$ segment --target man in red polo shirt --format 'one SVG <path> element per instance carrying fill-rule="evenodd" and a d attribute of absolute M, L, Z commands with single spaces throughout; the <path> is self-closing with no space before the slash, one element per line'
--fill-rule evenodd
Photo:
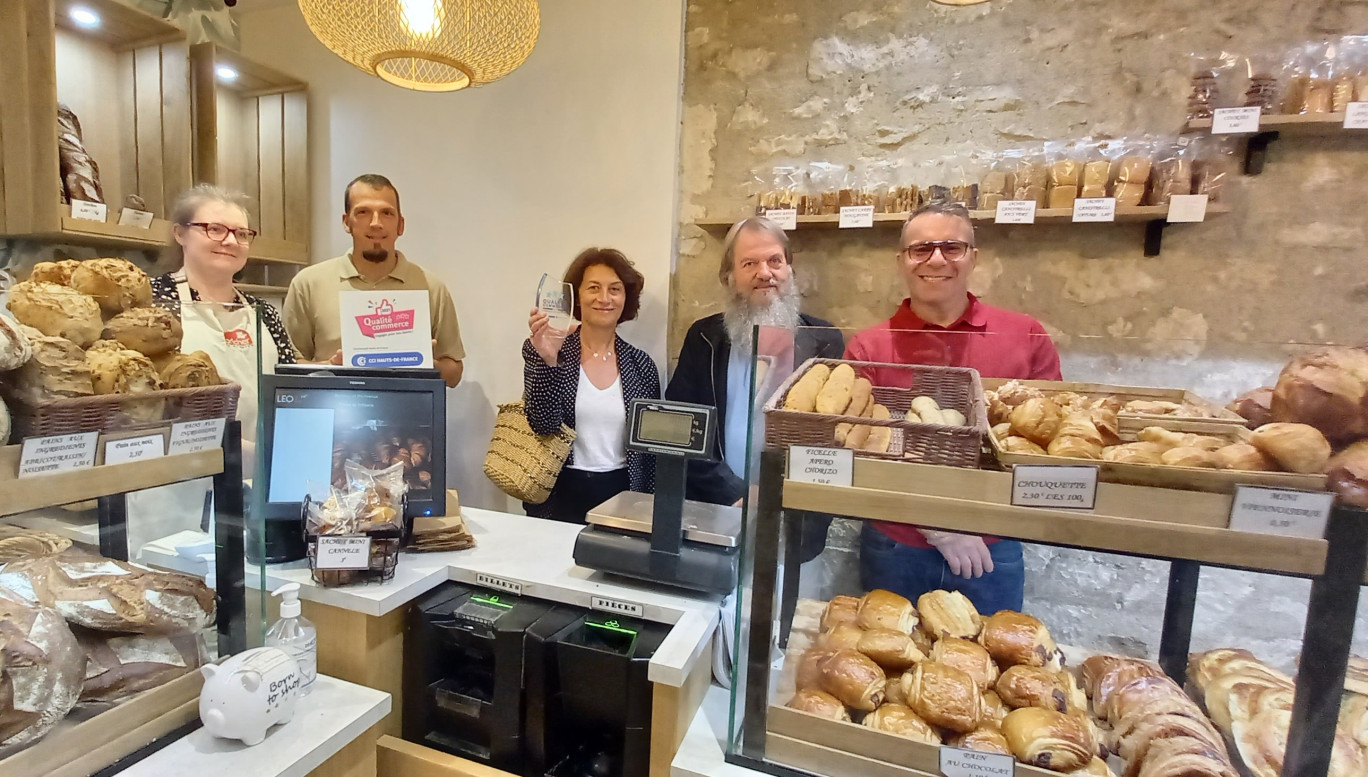
<path fill-rule="evenodd" d="M 973 224 L 967 211 L 956 203 L 932 202 L 912 214 L 903 226 L 897 262 L 909 295 L 890 319 L 852 337 L 844 358 L 857 361 L 973 367 L 984 377 L 1061 380 L 1059 355 L 1041 323 L 1028 316 L 988 306 L 968 292 L 968 281 L 977 259 Z M 915 600 L 924 592 L 939 589 L 963 591 L 985 615 L 1004 609 L 1021 610 L 1023 597 L 1024 567 L 1021 545 L 1018 541 L 918 529 L 906 524 L 866 521 L 861 535 L 861 576 L 864 589 L 885 588 Z M 876 385 L 909 387 L 911 375 L 905 371 L 872 368 L 862 371 Z"/>

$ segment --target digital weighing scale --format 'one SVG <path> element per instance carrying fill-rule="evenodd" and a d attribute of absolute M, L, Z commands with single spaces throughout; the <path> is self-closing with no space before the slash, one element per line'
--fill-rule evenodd
<path fill-rule="evenodd" d="M 686 500 L 684 496 L 688 459 L 710 459 L 717 431 L 714 407 L 669 401 L 634 399 L 629 411 L 627 448 L 656 455 L 656 494 L 624 491 L 589 511 L 586 526 L 577 537 L 572 558 L 578 565 L 607 572 L 710 593 L 729 593 L 736 588 L 742 508 Z"/>

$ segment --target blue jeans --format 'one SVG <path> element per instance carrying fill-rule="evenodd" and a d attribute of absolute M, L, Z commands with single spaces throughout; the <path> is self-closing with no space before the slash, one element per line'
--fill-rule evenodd
<path fill-rule="evenodd" d="M 939 589 L 960 591 L 970 598 L 978 611 L 985 616 L 1004 610 L 1021 610 L 1023 603 L 1024 579 L 1024 563 L 1021 543 L 1014 540 L 1004 540 L 988 545 L 995 570 L 978 578 L 968 579 L 953 574 L 939 551 L 934 548 L 920 548 L 900 544 L 865 522 L 861 534 L 860 562 L 861 582 L 865 590 L 880 588 L 898 593 L 915 603 L 921 594 Z"/>

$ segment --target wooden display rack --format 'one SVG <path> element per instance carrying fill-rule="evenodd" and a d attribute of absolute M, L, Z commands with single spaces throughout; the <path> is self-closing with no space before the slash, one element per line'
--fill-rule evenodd
<path fill-rule="evenodd" d="M 1257 175 L 1262 172 L 1266 159 L 1267 148 L 1274 141 L 1284 137 L 1368 136 L 1368 131 L 1344 128 L 1345 112 L 1332 113 L 1288 114 L 1271 114 L 1260 116 L 1259 132 L 1251 134 L 1232 134 L 1222 136 L 1243 139 L 1245 143 L 1243 170 L 1246 175 Z M 1197 119 L 1188 121 L 1185 131 L 1210 133 L 1213 125 L 1213 119 Z"/>
<path fill-rule="evenodd" d="M 730 762 L 787 776 L 797 769 L 830 776 L 931 777 L 939 773 L 934 748 L 875 738 L 842 725 L 772 705 L 773 641 L 785 648 L 798 596 L 798 533 L 802 511 L 1012 538 L 1032 542 L 1170 560 L 1168 591 L 1159 650 L 1159 665 L 1181 685 L 1186 670 L 1201 566 L 1207 565 L 1313 578 L 1286 757 L 1285 774 L 1326 774 L 1339 708 L 1324 701 L 1340 698 L 1353 635 L 1359 590 L 1368 564 L 1368 511 L 1337 506 L 1331 513 L 1323 540 L 1236 531 L 1228 528 L 1231 495 L 1099 482 L 1095 507 L 1089 511 L 1019 507 L 1011 504 L 1011 473 L 854 458 L 852 487 L 805 483 L 786 479 L 786 450 L 768 449 L 761 454 L 758 497 L 747 516 L 754 533 L 745 540 L 754 558 L 744 661 L 739 663 L 734 685 L 744 691 L 744 708 L 738 712 L 740 738 L 727 758 Z M 1035 774 L 1032 768 L 1018 763 L 1017 775 Z"/>
<path fill-rule="evenodd" d="M 84 0 L 79 4 L 101 16 L 97 29 L 82 29 L 69 19 L 75 0 L 19 0 L 0 4 L 0 193 L 0 237 L 34 239 L 121 249 L 143 250 L 161 248 L 169 234 L 164 211 L 171 198 L 191 184 L 191 120 L 188 43 L 183 32 L 167 22 L 110 0 Z M 62 205 L 56 118 L 58 100 L 70 106 L 80 120 L 87 149 L 98 164 L 108 215 L 105 222 L 72 218 L 70 206 Z M 156 218 L 149 229 L 117 224 L 126 194 L 139 194 Z"/>
<path fill-rule="evenodd" d="M 195 176 L 198 181 L 214 183 L 247 193 L 251 197 L 250 220 L 259 233 L 249 251 L 249 263 L 242 279 L 251 290 L 269 295 L 282 293 L 298 267 L 309 263 L 310 216 L 309 189 L 307 84 L 254 62 L 209 42 L 191 47 L 195 101 Z M 219 67 L 231 67 L 239 76 L 230 82 L 216 76 Z"/>

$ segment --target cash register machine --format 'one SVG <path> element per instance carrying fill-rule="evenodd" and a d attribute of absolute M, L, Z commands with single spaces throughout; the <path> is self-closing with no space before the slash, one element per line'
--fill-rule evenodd
<path fill-rule="evenodd" d="M 737 583 L 741 508 L 685 500 L 685 486 L 689 459 L 710 459 L 717 430 L 717 416 L 713 407 L 669 401 L 637 399 L 630 406 L 627 444 L 630 449 L 656 455 L 656 491 L 654 495 L 624 491 L 588 512 L 588 525 L 577 537 L 572 558 L 578 565 L 601 571 L 708 593 L 729 593 Z"/>

